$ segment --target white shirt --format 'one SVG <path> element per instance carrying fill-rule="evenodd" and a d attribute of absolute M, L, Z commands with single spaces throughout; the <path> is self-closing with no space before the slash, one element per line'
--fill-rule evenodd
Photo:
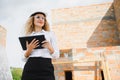
<path fill-rule="evenodd" d="M 39 49 L 34 49 L 31 54 L 28 58 L 31 57 L 37 57 L 50 58 L 59 58 L 59 50 L 57 46 L 56 38 L 54 33 L 50 31 L 46 31 L 42 30 L 41 32 L 32 32 L 30 35 L 30 36 L 35 35 L 44 35 L 46 40 L 49 41 L 52 46 L 54 50 L 54 52 L 52 55 L 47 48 Z M 24 60 L 26 60 L 25 56 L 23 59 Z"/>

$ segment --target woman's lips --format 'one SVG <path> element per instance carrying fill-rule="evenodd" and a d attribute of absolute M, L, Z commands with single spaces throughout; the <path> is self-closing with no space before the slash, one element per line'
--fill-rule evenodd
<path fill-rule="evenodd" d="M 43 24 L 43 22 L 39 22 L 37 23 Z"/>

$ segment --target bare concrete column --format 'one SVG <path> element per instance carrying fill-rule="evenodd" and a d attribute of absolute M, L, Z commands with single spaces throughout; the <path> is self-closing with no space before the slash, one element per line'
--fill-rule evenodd
<path fill-rule="evenodd" d="M 6 53 L 5 48 L 0 45 L 0 80 L 12 80 L 12 75 L 10 71 L 10 68 L 8 64 L 7 54 Z"/>
<path fill-rule="evenodd" d="M 5 28 L 3 28 L 0 24 L 0 80 L 12 80 L 12 75 L 10 69 L 10 68 L 7 57 L 6 48 L 5 50 L 6 44 L 6 32 L 7 32 Z"/>

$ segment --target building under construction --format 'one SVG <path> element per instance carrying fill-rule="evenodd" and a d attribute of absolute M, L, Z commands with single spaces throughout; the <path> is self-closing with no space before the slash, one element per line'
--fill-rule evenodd
<path fill-rule="evenodd" d="M 55 70 L 55 76 L 56 80 L 120 80 L 120 27 L 120 2 L 119 0 L 115 0 L 112 2 L 102 4 L 98 4 L 86 6 L 78 6 L 69 8 L 55 9 L 52 10 L 52 29 L 55 33 L 57 38 L 58 44 L 60 51 L 60 58 L 56 60 L 53 60 L 53 62 Z M 0 77 L 1 80 L 12 80 L 12 79 L 8 65 L 6 60 L 1 53 L 2 57 L 3 58 L 0 58 L 5 64 L 1 64 L 0 68 L 0 72 L 3 72 L 1 76 Z M 0 46 L 1 46 L 5 48 L 6 42 L 6 31 L 4 28 L 0 26 Z"/>
<path fill-rule="evenodd" d="M 68 8 L 56 9 L 52 10 L 52 29 L 55 33 L 57 37 L 58 45 L 60 49 L 60 59 L 54 60 L 53 63 L 54 63 L 56 80 L 119 80 L 120 78 L 120 27 L 120 1 L 118 0 L 114 0 L 114 2 L 105 3 L 86 6 L 78 6 L 70 8 Z"/>

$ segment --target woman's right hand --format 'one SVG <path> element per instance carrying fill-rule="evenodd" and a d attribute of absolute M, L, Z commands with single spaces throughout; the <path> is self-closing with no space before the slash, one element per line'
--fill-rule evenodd
<path fill-rule="evenodd" d="M 28 41 L 26 41 L 26 46 L 28 51 L 31 51 L 35 48 L 39 46 L 39 40 L 33 39 L 28 45 Z"/>
<path fill-rule="evenodd" d="M 29 57 L 29 56 L 34 48 L 38 47 L 39 45 L 39 41 L 35 39 L 33 39 L 28 45 L 28 41 L 26 41 L 26 45 L 27 49 L 25 53 L 25 56 L 26 58 Z"/>

